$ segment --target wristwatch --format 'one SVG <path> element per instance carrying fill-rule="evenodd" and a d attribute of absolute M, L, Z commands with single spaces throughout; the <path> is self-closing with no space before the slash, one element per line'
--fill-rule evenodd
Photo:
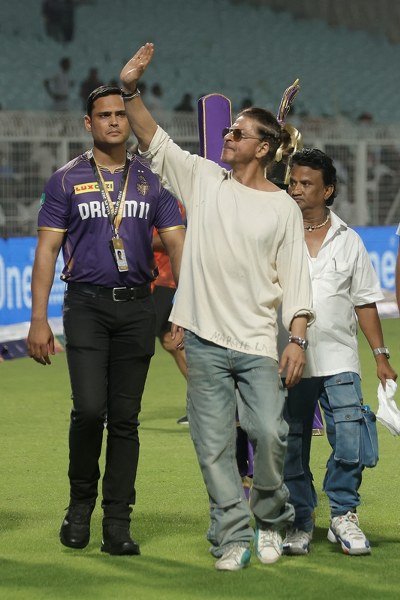
<path fill-rule="evenodd" d="M 378 347 L 373 350 L 373 355 L 376 357 L 382 354 L 386 356 L 389 360 L 390 356 L 389 349 L 386 347 Z"/>
<path fill-rule="evenodd" d="M 308 342 L 307 340 L 300 337 L 290 335 L 289 338 L 289 343 L 294 343 L 301 347 L 304 351 L 307 350 L 308 346 Z"/>

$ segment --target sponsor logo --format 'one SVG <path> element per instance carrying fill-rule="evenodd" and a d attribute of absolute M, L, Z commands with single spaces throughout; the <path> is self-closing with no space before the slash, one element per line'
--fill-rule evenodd
<path fill-rule="evenodd" d="M 150 204 L 143 201 L 139 202 L 132 200 L 128 200 L 124 202 L 123 213 L 123 218 L 138 218 L 147 220 L 150 208 Z M 79 213 L 82 220 L 85 220 L 89 218 L 108 218 L 108 216 L 103 202 L 99 201 L 92 201 L 87 203 L 80 203 L 78 206 Z"/>
<path fill-rule="evenodd" d="M 76 195 L 85 193 L 98 192 L 99 192 L 99 187 L 97 182 L 86 182 L 88 183 L 78 184 L 74 186 L 74 191 Z M 114 190 L 114 183 L 111 181 L 107 181 L 109 182 L 105 182 L 106 188 L 109 192 L 115 191 Z"/>

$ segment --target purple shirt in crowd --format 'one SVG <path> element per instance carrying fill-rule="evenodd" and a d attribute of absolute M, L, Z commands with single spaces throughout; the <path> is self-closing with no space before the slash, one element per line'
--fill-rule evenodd
<path fill-rule="evenodd" d="M 93 170 L 89 161 L 90 151 L 77 157 L 55 172 L 49 180 L 42 195 L 38 221 L 38 230 L 62 231 L 66 232 L 63 244 L 64 267 L 61 278 L 66 281 L 78 281 L 108 287 L 132 287 L 153 281 L 152 270 L 154 266 L 152 244 L 153 226 L 162 231 L 184 226 L 176 199 L 160 185 L 158 177 L 152 173 L 147 164 L 141 157 L 128 155 L 130 160 L 123 217 L 119 229 L 119 236 L 122 238 L 129 268 L 127 272 L 119 272 L 110 248 L 110 243 L 113 232 Z M 115 204 L 123 169 L 118 169 L 114 174 L 102 168 L 101 172 L 111 198 Z"/>

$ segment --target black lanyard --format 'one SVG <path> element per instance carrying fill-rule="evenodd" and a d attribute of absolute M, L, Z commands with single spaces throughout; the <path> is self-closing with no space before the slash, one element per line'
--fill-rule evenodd
<path fill-rule="evenodd" d="M 123 197 L 129 169 L 130 161 L 127 155 L 117 195 L 117 199 L 112 212 L 113 203 L 109 193 L 104 184 L 103 176 L 100 173 L 92 152 L 90 152 L 89 157 L 90 163 L 102 196 L 103 204 L 113 232 L 113 237 L 118 238 L 118 232 L 115 226 L 115 220 L 118 214 Z"/>

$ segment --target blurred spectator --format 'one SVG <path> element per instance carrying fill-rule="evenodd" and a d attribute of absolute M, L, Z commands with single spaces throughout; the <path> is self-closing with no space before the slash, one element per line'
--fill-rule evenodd
<path fill-rule="evenodd" d="M 65 57 L 60 60 L 58 71 L 49 78 L 44 80 L 44 85 L 47 92 L 53 101 L 52 109 L 56 111 L 67 111 L 69 108 L 69 104 L 70 92 L 74 82 L 70 78 L 69 73 L 71 65 L 69 57 Z"/>
<path fill-rule="evenodd" d="M 70 42 L 74 36 L 74 14 L 75 4 L 80 3 L 75 0 L 43 0 L 42 5 L 42 14 L 44 21 L 46 34 L 50 37 L 59 42 Z"/>
<path fill-rule="evenodd" d="M 151 87 L 150 93 L 146 102 L 147 107 L 150 112 L 162 110 L 164 108 L 162 100 L 163 92 L 161 86 L 157 83 Z M 142 93 L 142 84 L 141 82 L 140 87 Z"/>
<path fill-rule="evenodd" d="M 82 101 L 82 106 L 84 111 L 86 111 L 86 107 L 87 99 L 91 92 L 95 89 L 103 85 L 103 82 L 99 79 L 98 70 L 96 67 L 91 67 L 86 78 L 81 82 L 80 91 L 80 97 Z M 118 84 L 115 85 L 118 87 Z"/>
<path fill-rule="evenodd" d="M 374 121 L 373 116 L 371 113 L 367 112 L 363 112 L 358 116 L 357 120 L 359 123 L 363 123 L 367 124 L 375 122 Z"/>
<path fill-rule="evenodd" d="M 249 97 L 244 97 L 241 103 L 240 110 L 245 110 L 243 109 L 249 108 L 253 106 L 253 100 Z"/>
<path fill-rule="evenodd" d="M 184 93 L 178 105 L 175 106 L 174 110 L 178 112 L 193 112 L 192 99 L 192 97 L 190 93 Z"/>

